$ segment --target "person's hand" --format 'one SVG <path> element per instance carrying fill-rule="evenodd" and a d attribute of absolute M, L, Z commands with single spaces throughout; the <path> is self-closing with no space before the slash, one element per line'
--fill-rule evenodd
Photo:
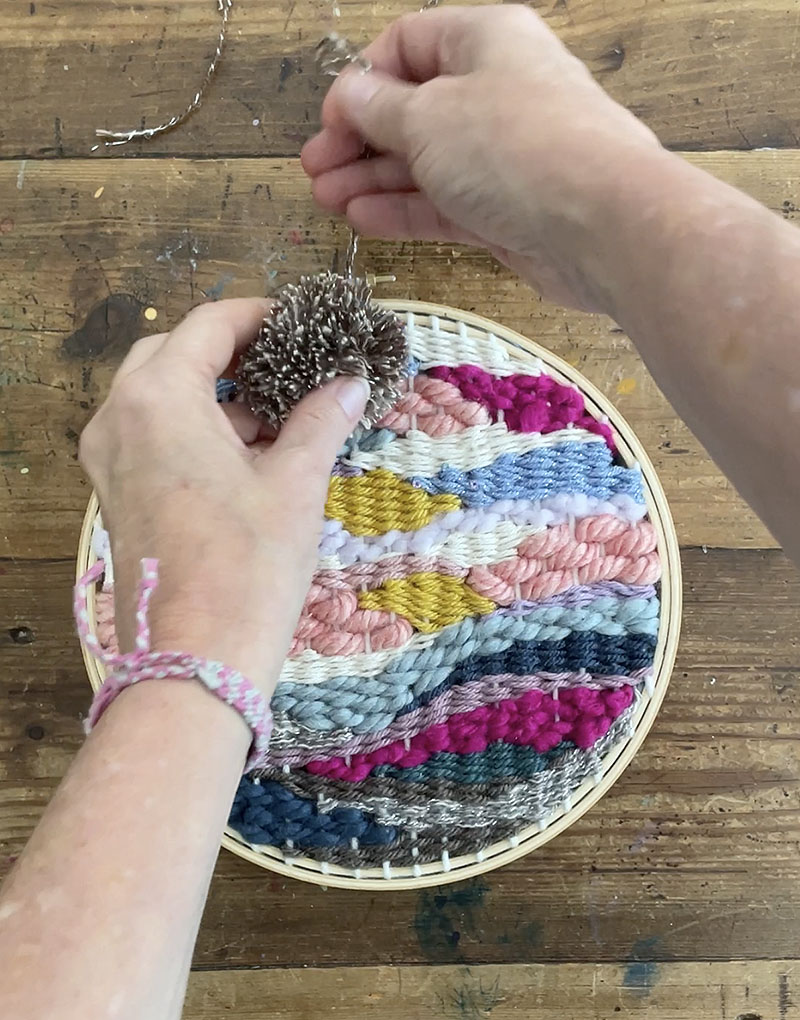
<path fill-rule="evenodd" d="M 325 209 L 345 214 L 352 227 L 368 236 L 463 242 L 483 246 L 553 300 L 599 310 L 605 304 L 605 282 L 594 253 L 597 232 L 610 226 L 602 219 L 603 207 L 662 150 L 649 130 L 606 94 L 535 13 L 522 5 L 479 8 L 445 8 L 402 17 L 363 52 L 374 68 L 369 74 L 351 69 L 337 79 L 326 97 L 322 113 L 323 130 L 303 147 L 302 163 L 313 182 L 314 197 Z"/>
<path fill-rule="evenodd" d="M 300 402 L 274 443 L 265 438 L 256 420 L 242 404 L 216 404 L 215 381 L 255 336 L 269 305 L 262 300 L 228 300 L 195 308 L 172 333 L 148 337 L 135 344 L 118 372 L 107 399 L 81 437 L 81 460 L 97 491 L 112 541 L 118 630 L 122 651 L 132 648 L 135 588 L 144 556 L 159 559 L 160 584 L 150 607 L 152 647 L 217 659 L 245 673 L 269 698 L 288 647 L 312 576 L 331 466 L 339 448 L 362 414 L 368 393 L 365 380 L 339 378 Z"/>

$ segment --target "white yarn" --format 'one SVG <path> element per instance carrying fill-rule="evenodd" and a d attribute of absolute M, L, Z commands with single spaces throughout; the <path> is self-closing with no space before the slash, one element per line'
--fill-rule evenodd
<path fill-rule="evenodd" d="M 380 467 L 404 477 L 414 474 L 426 476 L 435 475 L 445 465 L 464 471 L 489 466 L 503 454 L 519 455 L 538 449 L 547 448 L 566 443 L 587 443 L 604 442 L 603 437 L 580 428 L 567 428 L 546 434 L 510 431 L 503 421 L 471 427 L 458 434 L 434 437 L 417 430 L 411 430 L 385 448 L 375 452 L 356 451 L 342 459 L 346 463 L 369 470 Z"/>

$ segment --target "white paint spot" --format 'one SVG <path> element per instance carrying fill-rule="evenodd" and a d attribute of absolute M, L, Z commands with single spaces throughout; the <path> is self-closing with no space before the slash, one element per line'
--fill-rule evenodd
<path fill-rule="evenodd" d="M 16 186 L 18 190 L 22 190 L 24 182 L 27 160 L 22 160 L 20 164 L 20 168 L 17 175 Z"/>
<path fill-rule="evenodd" d="M 28 474 L 30 469 L 28 467 L 24 467 L 20 469 L 20 473 L 23 475 L 27 475 Z"/>
<path fill-rule="evenodd" d="M 64 64 L 63 67 L 64 71 L 69 71 L 69 66 L 68 64 Z"/>
<path fill-rule="evenodd" d="M 254 118 L 252 122 L 253 127 L 258 127 L 260 124 L 260 119 L 258 118 Z"/>

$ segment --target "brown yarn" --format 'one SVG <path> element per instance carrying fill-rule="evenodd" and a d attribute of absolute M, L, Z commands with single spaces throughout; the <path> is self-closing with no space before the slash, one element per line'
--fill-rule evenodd
<path fill-rule="evenodd" d="M 269 316 L 265 319 L 258 337 L 243 354 L 239 367 L 239 377 L 246 400 L 253 412 L 274 426 L 280 425 L 300 399 L 313 389 L 339 375 L 363 376 L 370 383 L 371 393 L 362 422 L 371 426 L 392 407 L 399 394 L 401 381 L 407 374 L 408 356 L 405 328 L 394 314 L 372 301 L 370 288 L 364 280 L 328 273 L 303 277 L 298 284 L 290 284 L 282 289 Z"/>

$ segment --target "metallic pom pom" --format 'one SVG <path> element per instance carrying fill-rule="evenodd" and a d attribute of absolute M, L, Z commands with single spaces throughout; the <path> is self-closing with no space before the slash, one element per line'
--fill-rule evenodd
<path fill-rule="evenodd" d="M 242 356 L 239 367 L 239 376 L 245 399 L 255 414 L 275 426 L 282 423 L 299 400 L 311 390 L 340 375 L 360 375 L 368 380 L 372 391 L 361 423 L 373 426 L 393 404 L 399 395 L 399 383 L 408 373 L 408 352 L 404 326 L 395 315 L 371 300 L 371 291 L 365 280 L 328 273 L 302 278 L 298 284 L 287 285 L 279 293 L 269 316 L 265 319 L 259 335 Z"/>

